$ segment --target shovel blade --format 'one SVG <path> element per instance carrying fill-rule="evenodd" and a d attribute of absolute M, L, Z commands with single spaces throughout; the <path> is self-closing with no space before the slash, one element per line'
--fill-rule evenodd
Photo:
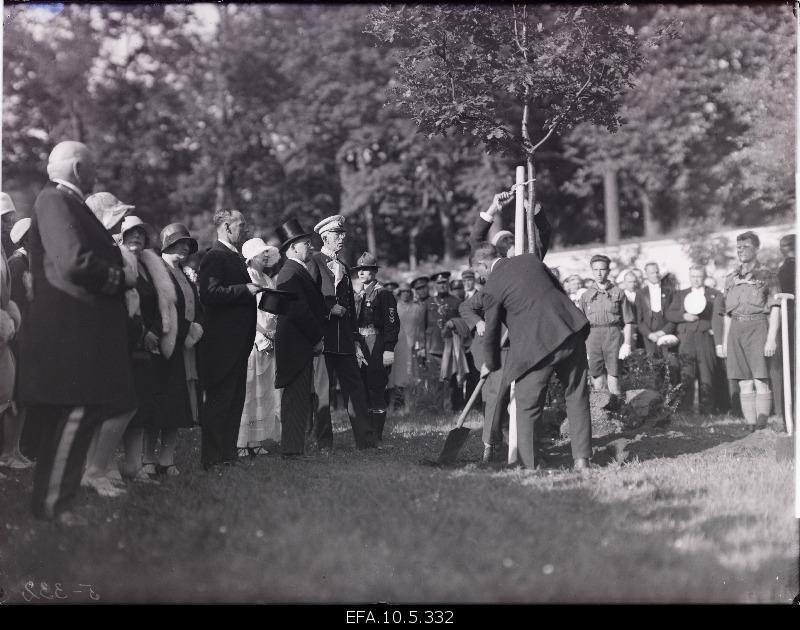
<path fill-rule="evenodd" d="M 470 433 L 470 429 L 463 427 L 458 427 L 449 432 L 442 450 L 437 460 L 437 464 L 448 464 L 454 462 L 460 450 L 466 441 Z"/>

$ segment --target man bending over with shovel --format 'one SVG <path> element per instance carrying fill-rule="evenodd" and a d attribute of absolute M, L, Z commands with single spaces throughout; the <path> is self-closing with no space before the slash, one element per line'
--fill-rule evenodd
<path fill-rule="evenodd" d="M 534 469 L 534 426 L 543 413 L 547 385 L 554 371 L 564 387 L 574 470 L 588 468 L 591 455 L 591 424 L 587 377 L 588 367 L 585 341 L 589 331 L 589 323 L 585 315 L 575 307 L 559 282 L 535 254 L 524 254 L 508 259 L 500 258 L 496 247 L 485 241 L 473 251 L 473 267 L 485 276 L 486 311 L 484 336 L 485 362 L 482 375 L 501 369 L 501 328 L 504 323 L 509 332 L 510 346 L 504 368 L 500 391 L 508 390 L 511 382 L 515 381 L 518 451 L 522 466 Z M 494 413 L 503 412 L 499 404 Z"/>

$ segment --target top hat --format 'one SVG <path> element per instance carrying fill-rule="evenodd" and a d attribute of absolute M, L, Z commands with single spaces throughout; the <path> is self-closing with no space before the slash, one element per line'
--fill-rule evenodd
<path fill-rule="evenodd" d="M 278 315 L 283 315 L 287 313 L 289 302 L 293 301 L 297 299 L 295 294 L 288 291 L 273 289 L 265 289 L 261 294 L 258 304 L 258 308 L 263 311 Z"/>
<path fill-rule="evenodd" d="M 345 231 L 344 225 L 345 221 L 345 217 L 341 215 L 333 215 L 335 216 L 328 217 L 319 222 L 314 228 L 314 232 L 315 232 L 321 235 L 326 232 L 331 231 L 338 231 L 342 232 Z"/>
<path fill-rule="evenodd" d="M 15 223 L 10 232 L 11 241 L 16 245 L 18 245 L 31 226 L 31 219 L 26 217 L 19 220 Z"/>
<path fill-rule="evenodd" d="M 166 250 L 177 242 L 185 239 L 190 241 L 190 253 L 196 253 L 198 249 L 197 241 L 191 235 L 187 227 L 180 223 L 173 223 L 166 226 L 160 233 L 161 247 L 162 252 Z"/>
<path fill-rule="evenodd" d="M 112 194 L 108 192 L 99 192 L 91 195 L 84 200 L 86 204 L 101 222 L 107 230 L 111 230 L 130 211 L 136 208 L 134 205 L 126 204 L 122 202 Z"/>
<path fill-rule="evenodd" d="M 420 288 L 422 285 L 427 286 L 430 281 L 429 277 L 425 276 L 421 276 L 414 279 L 411 283 L 411 287 L 415 289 Z"/>
<path fill-rule="evenodd" d="M 372 269 L 377 270 L 379 266 L 377 260 L 375 256 L 369 252 L 365 252 L 358 258 L 356 266 L 351 269 L 355 271 Z"/>
<path fill-rule="evenodd" d="M 452 273 L 448 271 L 443 271 L 435 274 L 431 277 L 431 281 L 437 282 L 448 281 Z"/>
<path fill-rule="evenodd" d="M 281 242 L 279 249 L 283 253 L 293 242 L 305 238 L 309 238 L 313 235 L 306 231 L 300 226 L 299 221 L 295 218 L 291 218 L 276 229 L 276 235 Z"/>

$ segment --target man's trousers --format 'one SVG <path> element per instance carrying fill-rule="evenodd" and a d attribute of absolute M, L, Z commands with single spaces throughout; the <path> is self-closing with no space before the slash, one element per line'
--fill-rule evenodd
<path fill-rule="evenodd" d="M 206 388 L 206 397 L 201 416 L 201 461 L 204 468 L 224 462 L 232 462 L 237 460 L 237 441 L 246 394 L 246 387 L 248 355 L 244 355 L 222 380 Z"/>
<path fill-rule="evenodd" d="M 85 466 L 88 449 L 96 429 L 104 421 L 126 410 L 114 409 L 108 405 L 94 405 L 78 407 L 70 407 L 50 405 L 29 405 L 28 418 L 33 418 L 41 430 L 41 438 L 33 485 L 32 511 L 35 516 L 51 520 L 67 509 L 68 504 L 77 494 Z"/>
<path fill-rule="evenodd" d="M 314 361 L 312 360 L 306 364 L 289 384 L 283 389 L 281 400 L 280 418 L 281 424 L 281 455 L 296 455 L 304 453 L 305 439 L 305 433 L 311 421 L 315 399 L 312 390 Z"/>
<path fill-rule="evenodd" d="M 560 346 L 527 372 L 515 380 L 518 455 L 523 465 L 528 468 L 534 468 L 534 427 L 541 419 L 546 399 L 548 383 L 554 371 L 564 388 L 572 454 L 574 460 L 591 457 L 591 424 L 589 394 L 587 378 L 588 372 L 587 354 L 583 333 L 575 333 L 566 339 Z"/>
<path fill-rule="evenodd" d="M 333 444 L 333 435 L 330 408 L 331 391 L 329 375 L 335 374 L 347 402 L 347 410 L 355 440 L 356 447 L 360 449 L 374 446 L 374 440 L 371 428 L 365 388 L 357 362 L 355 354 L 344 354 L 324 353 L 324 364 L 321 359 L 315 362 L 314 379 L 314 388 L 317 398 L 317 407 L 312 430 L 313 437 L 318 448 L 331 448 Z"/>

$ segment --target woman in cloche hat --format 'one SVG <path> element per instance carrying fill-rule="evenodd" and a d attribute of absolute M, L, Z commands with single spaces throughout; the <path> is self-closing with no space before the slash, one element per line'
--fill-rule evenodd
<path fill-rule="evenodd" d="M 262 446 L 262 442 L 268 439 L 279 443 L 281 434 L 280 415 L 280 391 L 274 387 L 275 377 L 274 338 L 278 316 L 257 307 L 257 324 L 255 341 L 248 359 L 245 400 L 237 443 L 238 456 L 251 456 L 265 455 L 269 452 Z M 280 261 L 280 253 L 277 247 L 268 245 L 260 238 L 254 238 L 243 243 L 241 252 L 247 264 L 247 270 L 253 283 L 269 289 L 275 289 L 275 281 L 269 274 L 275 271 Z"/>

